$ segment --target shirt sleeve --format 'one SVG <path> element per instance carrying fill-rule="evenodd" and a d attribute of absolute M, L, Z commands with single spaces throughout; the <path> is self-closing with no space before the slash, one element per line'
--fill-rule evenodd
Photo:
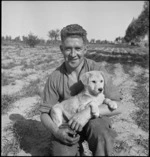
<path fill-rule="evenodd" d="M 57 84 L 56 79 L 55 77 L 55 79 L 51 76 L 50 76 L 47 81 L 44 88 L 43 95 L 43 102 L 40 107 L 39 111 L 43 113 L 43 112 L 48 113 L 49 113 L 50 110 L 53 105 L 57 103 L 59 99 L 59 95 L 57 91 L 56 84 Z"/>
<path fill-rule="evenodd" d="M 106 98 L 108 98 L 115 101 L 119 101 L 122 100 L 122 95 L 120 90 L 119 87 L 113 84 L 112 76 L 109 74 L 105 67 L 101 66 L 97 63 L 95 63 L 94 70 L 99 70 L 103 72 L 105 76 L 105 82 L 106 80 L 105 88 L 106 86 L 104 93 Z"/>

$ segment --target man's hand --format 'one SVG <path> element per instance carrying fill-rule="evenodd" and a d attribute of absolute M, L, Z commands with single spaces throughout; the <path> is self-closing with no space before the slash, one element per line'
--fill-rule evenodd
<path fill-rule="evenodd" d="M 79 141 L 80 137 L 77 133 L 75 137 L 72 136 L 75 135 L 75 131 L 74 131 L 67 127 L 68 128 L 59 128 L 55 135 L 54 135 L 56 139 L 65 144 L 70 146 L 75 144 Z"/>
<path fill-rule="evenodd" d="M 82 131 L 82 130 L 85 125 L 89 120 L 91 118 L 90 107 L 87 108 L 77 113 L 72 117 L 68 123 L 71 128 L 71 129 L 75 130 L 79 132 Z"/>

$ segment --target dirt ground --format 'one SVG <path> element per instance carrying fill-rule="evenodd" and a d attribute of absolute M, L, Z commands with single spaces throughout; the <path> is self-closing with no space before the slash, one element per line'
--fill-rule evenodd
<path fill-rule="evenodd" d="M 2 86 L 2 96 L 7 95 L 12 96 L 15 100 L 2 116 L 2 155 L 10 156 L 15 154 L 15 156 L 43 156 L 49 154 L 49 150 L 50 134 L 41 124 L 38 111 L 35 114 L 34 111 L 40 103 L 41 99 L 39 95 L 33 92 L 31 96 L 31 89 L 27 94 L 26 89 L 28 91 L 32 82 L 39 80 L 38 85 L 38 89 L 43 90 L 47 77 L 56 67 L 62 63 L 63 58 L 58 48 L 40 47 L 31 49 L 27 48 L 8 46 L 4 46 L 2 49 L 2 70 L 3 79 L 9 78 L 10 83 Z M 123 95 L 123 99 L 121 102 L 123 105 L 123 113 L 119 115 L 112 117 L 113 125 L 112 124 L 113 129 L 117 131 L 118 135 L 116 139 L 115 147 L 121 150 L 119 151 L 114 151 L 113 156 L 147 156 L 148 153 L 145 148 L 135 142 L 135 140 L 141 138 L 146 139 L 150 138 L 149 137 L 148 133 L 142 130 L 135 122 L 132 117 L 134 112 L 139 109 L 134 103 L 132 93 L 137 85 L 136 78 L 142 75 L 147 78 L 149 77 L 149 69 L 142 67 L 138 65 L 131 66 L 128 71 L 125 71 L 124 65 L 120 63 L 107 63 L 106 61 L 102 61 L 98 63 L 106 67 L 113 78 L 114 84 L 118 85 Z M 83 145 L 85 148 L 85 155 L 91 155 L 90 151 L 87 148 L 86 141 Z M 148 93 L 149 84 L 147 83 L 145 87 Z"/>

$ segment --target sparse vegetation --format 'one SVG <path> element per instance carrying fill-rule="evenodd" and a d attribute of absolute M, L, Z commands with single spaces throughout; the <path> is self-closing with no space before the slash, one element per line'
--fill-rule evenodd
<path fill-rule="evenodd" d="M 40 79 L 38 79 L 34 81 L 31 81 L 29 85 L 24 87 L 23 92 L 24 90 L 24 95 L 23 93 L 24 97 L 31 97 L 37 95 L 39 95 L 40 97 L 41 93 L 39 89 L 39 87 Z"/>
<path fill-rule="evenodd" d="M 28 35 L 29 36 L 25 38 L 25 40 L 26 44 L 30 46 L 31 48 L 35 47 L 35 44 L 36 46 L 39 42 L 39 41 L 38 37 L 34 35 L 31 33 Z"/>
<path fill-rule="evenodd" d="M 8 141 L 6 136 L 5 139 L 2 140 L 4 146 L 2 148 L 2 156 L 16 156 L 20 149 L 19 141 L 14 137 L 13 139 L 9 140 Z"/>
<path fill-rule="evenodd" d="M 3 136 L 2 141 L 3 142 L 2 149 L 2 155 L 5 156 L 16 156 L 17 154 L 20 150 L 20 145 L 19 140 L 20 138 L 17 133 L 14 127 L 13 128 L 13 123 L 11 123 L 4 129 L 7 133 L 8 130 L 10 139 L 8 141 L 7 136 Z"/>
<path fill-rule="evenodd" d="M 9 110 L 10 109 L 12 108 L 12 103 L 16 101 L 17 99 L 17 97 L 16 96 L 6 95 L 2 95 L 2 99 L 1 110 L 2 108 L 1 113 L 3 114 L 7 113 Z"/>
<path fill-rule="evenodd" d="M 145 78 L 142 73 L 137 79 L 136 81 L 138 84 L 138 85 L 134 91 L 133 94 L 135 106 L 136 104 L 139 108 L 139 110 L 135 112 L 134 117 L 133 117 L 140 128 L 141 127 L 144 131 L 148 132 L 149 130 L 149 92 L 148 94 L 145 88 L 145 84 L 148 83 L 148 78 Z"/>
<path fill-rule="evenodd" d="M 137 144 L 138 145 L 143 146 L 141 147 L 145 148 L 145 152 L 144 153 L 148 155 L 149 153 L 149 139 L 142 139 L 144 138 L 140 136 L 137 140 L 136 138 L 135 141 Z"/>
<path fill-rule="evenodd" d="M 39 103 L 36 103 L 32 109 L 27 113 L 27 117 L 30 118 L 34 117 L 32 116 L 40 115 L 40 113 L 39 109 L 42 102 L 37 102 Z"/>
<path fill-rule="evenodd" d="M 34 69 L 34 64 L 33 63 L 29 64 L 26 63 L 28 62 L 23 62 L 23 67 L 20 69 L 24 71 L 26 69 Z"/>
<path fill-rule="evenodd" d="M 117 63 L 122 66 L 124 75 L 128 73 L 130 78 L 138 78 L 135 80 L 138 85 L 137 85 L 135 90 L 132 94 L 134 99 L 134 103 L 139 107 L 139 110 L 132 114 L 135 122 L 139 127 L 148 133 L 149 119 L 148 121 L 149 115 L 149 104 L 148 100 L 149 94 L 145 88 L 148 83 L 148 79 L 142 74 L 138 76 L 137 74 L 132 72 L 132 65 L 137 65 L 140 67 L 147 69 L 148 65 L 145 60 L 146 57 L 148 60 L 148 48 L 143 48 L 123 45 L 104 44 L 98 45 L 90 45 L 89 48 L 90 51 L 97 51 L 91 55 L 89 52 L 88 57 L 96 61 L 101 62 L 105 61 L 105 66 L 108 71 L 113 75 L 115 70 L 117 68 L 115 64 Z M 22 53 L 18 58 L 22 61 L 20 61 L 22 66 L 21 70 L 25 70 L 29 68 L 36 70 L 34 73 L 41 71 L 43 77 L 33 81 L 31 81 L 29 85 L 24 86 L 22 90 L 14 96 L 4 95 L 2 97 L 2 114 L 7 113 L 12 107 L 13 102 L 19 99 L 26 97 L 33 97 L 37 95 L 41 97 L 41 92 L 40 88 L 43 87 L 48 75 L 45 74 L 50 74 L 52 69 L 56 67 L 60 64 L 60 59 L 58 53 L 60 56 L 60 51 L 58 45 L 55 47 L 50 47 L 46 46 L 41 48 L 40 46 L 34 49 L 28 47 L 22 47 Z M 5 155 L 16 155 L 20 148 L 19 143 L 18 137 L 14 134 L 14 140 L 7 140 L 7 136 L 5 141 L 3 141 L 4 145 L 2 152 Z M 121 152 L 127 150 L 132 149 L 126 141 L 116 140 L 114 148 L 114 152 L 119 154 Z M 39 107 L 41 102 L 37 102 L 30 111 L 24 114 L 30 119 L 35 116 L 39 116 Z M 143 147 L 148 153 L 148 139 L 138 138 L 134 139 L 137 145 Z M 8 76 L 4 73 L 2 73 L 2 85 L 9 85 L 15 79 Z M 6 53 L 6 51 L 13 53 L 18 56 L 20 54 L 16 53 L 18 49 L 15 51 L 15 47 L 5 46 L 3 49 L 2 53 Z M 142 59 L 140 60 L 141 64 L 137 63 L 137 56 L 143 56 L 144 60 Z M 25 73 L 18 79 L 21 79 L 27 76 L 32 74 L 30 73 Z M 133 62 L 128 62 L 129 55 L 133 58 Z M 89 151 L 86 149 L 86 155 L 89 155 Z M 114 52 L 110 52 L 110 51 L 113 47 Z M 14 66 L 9 65 L 9 68 L 12 68 Z M 102 48 L 104 50 L 97 50 Z M 107 49 L 108 51 L 102 51 Z M 44 82 L 41 86 L 42 81 Z M 24 127 L 22 125 L 22 130 Z M 13 51 L 10 50 L 13 48 Z M 26 134 L 26 131 L 23 132 Z"/>
<path fill-rule="evenodd" d="M 131 148 L 129 146 L 125 141 L 117 140 L 115 142 L 114 148 L 114 152 L 118 154 L 122 152 L 123 151 L 125 151 Z"/>
<path fill-rule="evenodd" d="M 7 75 L 5 74 L 7 73 L 2 73 L 2 75 L 1 82 L 2 86 L 9 85 L 9 84 L 14 82 L 13 78 L 12 78 Z"/>
<path fill-rule="evenodd" d="M 12 63 L 10 63 L 6 65 L 3 65 L 2 63 L 2 68 L 5 69 L 10 69 L 16 66 L 16 64 L 11 62 Z"/>

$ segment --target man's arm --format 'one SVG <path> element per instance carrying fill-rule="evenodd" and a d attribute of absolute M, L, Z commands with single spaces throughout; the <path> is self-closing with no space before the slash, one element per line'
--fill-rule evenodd
<path fill-rule="evenodd" d="M 92 117 L 91 111 L 90 107 L 89 107 L 85 109 L 80 112 L 75 114 L 70 120 L 68 124 L 69 124 L 71 128 L 76 130 L 77 131 L 81 131 L 82 129 L 85 125 Z M 118 106 L 119 107 L 115 110 L 111 111 L 106 104 L 103 104 L 99 106 L 100 115 L 101 117 L 104 116 L 112 116 L 117 115 L 121 113 L 122 113 L 122 106 L 120 102 L 117 102 Z"/>
<path fill-rule="evenodd" d="M 54 135 L 56 139 L 65 144 L 70 145 L 74 144 L 79 141 L 79 136 L 75 137 L 77 138 L 73 138 L 68 134 L 74 134 L 74 133 L 69 127 L 67 128 L 61 127 L 61 128 L 56 125 L 51 118 L 49 114 L 51 107 L 57 103 L 59 98 L 59 95 L 57 91 L 56 84 L 57 86 L 56 79 L 52 74 L 47 81 L 43 92 L 43 103 L 42 103 L 40 108 L 41 116 L 40 116 L 42 124 Z"/>
<path fill-rule="evenodd" d="M 41 121 L 44 126 L 55 136 L 55 138 L 61 142 L 67 145 L 73 145 L 77 143 L 79 141 L 80 137 L 79 135 L 73 138 L 69 136 L 68 135 L 68 134 L 72 134 L 72 136 L 75 132 L 72 130 L 68 128 L 58 128 L 54 123 L 48 113 L 42 113 L 40 119 L 41 117 Z"/>
<path fill-rule="evenodd" d="M 41 113 L 41 116 L 40 116 L 42 124 L 55 136 L 56 136 L 56 134 L 59 128 L 55 125 L 51 118 L 48 114 L 49 113 Z"/>

